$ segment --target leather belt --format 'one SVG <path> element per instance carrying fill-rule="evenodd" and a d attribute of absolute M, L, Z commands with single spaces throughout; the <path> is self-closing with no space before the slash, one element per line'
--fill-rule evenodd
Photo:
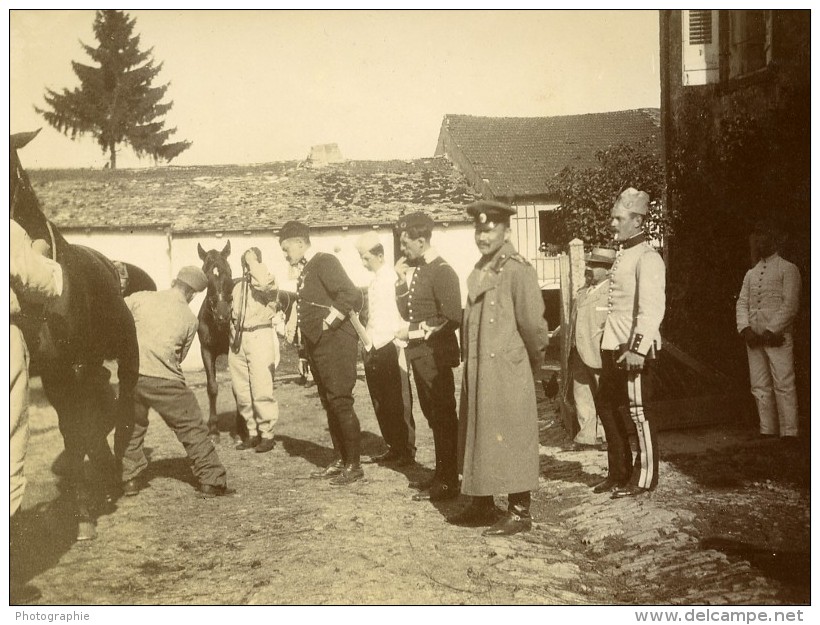
<path fill-rule="evenodd" d="M 242 332 L 252 332 L 258 330 L 267 328 L 268 329 L 273 329 L 271 322 L 266 324 L 261 324 L 249 327 L 242 328 Z"/>

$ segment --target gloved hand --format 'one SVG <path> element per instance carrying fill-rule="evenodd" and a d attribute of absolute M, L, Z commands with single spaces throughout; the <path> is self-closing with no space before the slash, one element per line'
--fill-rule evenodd
<path fill-rule="evenodd" d="M 777 347 L 783 344 L 785 340 L 783 336 L 774 333 L 768 330 L 765 330 L 762 336 L 762 343 L 767 346 Z"/>
<path fill-rule="evenodd" d="M 752 348 L 760 346 L 762 344 L 762 340 L 761 336 L 754 332 L 750 327 L 747 327 L 742 330 L 741 335 L 745 341 L 748 346 Z"/>

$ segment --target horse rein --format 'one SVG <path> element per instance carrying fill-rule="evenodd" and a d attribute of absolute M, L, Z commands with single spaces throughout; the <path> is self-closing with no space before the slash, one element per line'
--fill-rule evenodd
<path fill-rule="evenodd" d="M 247 298 L 250 279 L 248 274 L 246 273 L 242 277 L 243 283 L 241 294 L 240 312 L 235 329 L 234 341 L 232 343 L 231 348 L 234 353 L 238 353 L 241 345 L 245 317 L 247 306 Z"/>

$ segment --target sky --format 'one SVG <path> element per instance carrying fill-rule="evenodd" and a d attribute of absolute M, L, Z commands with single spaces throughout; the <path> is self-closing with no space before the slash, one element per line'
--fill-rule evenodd
<path fill-rule="evenodd" d="M 375 159 L 432 157 L 444 114 L 465 114 L 489 116 L 552 116 L 660 106 L 658 11 L 325 11 L 178 11 L 134 10 L 135 31 L 163 68 L 154 84 L 170 84 L 165 98 L 175 102 L 165 125 L 178 128 L 173 140 L 192 140 L 193 146 L 171 162 L 175 165 L 242 164 L 306 158 L 312 144 L 337 143 L 345 159 Z M 73 141 L 52 128 L 33 109 L 44 104 L 44 89 L 72 89 L 79 84 L 70 62 L 91 63 L 80 42 L 96 46 L 92 30 L 94 10 L 14 10 L 9 12 L 9 120 L 11 133 L 44 127 L 41 133 L 20 155 L 25 167 L 102 167 L 108 160 L 91 137 Z M 118 155 L 119 167 L 151 166 L 151 159 L 138 160 L 126 147 Z"/>

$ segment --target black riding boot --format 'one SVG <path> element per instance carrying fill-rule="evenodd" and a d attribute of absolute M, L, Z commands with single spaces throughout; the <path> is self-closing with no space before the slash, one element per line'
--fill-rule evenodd
<path fill-rule="evenodd" d="M 360 448 L 361 428 L 356 414 L 351 410 L 350 414 L 338 419 L 340 433 L 342 438 L 341 444 L 344 450 L 344 468 L 341 474 L 331 480 L 330 484 L 336 486 L 343 486 L 362 479 L 365 476 L 360 463 Z"/>
<path fill-rule="evenodd" d="M 469 504 L 459 512 L 447 518 L 448 524 L 471 527 L 489 526 L 496 522 L 502 512 L 494 505 L 494 500 L 492 496 L 472 496 Z"/>
<path fill-rule="evenodd" d="M 516 493 L 511 493 L 508 497 L 508 510 L 504 517 L 491 527 L 482 533 L 486 536 L 502 536 L 511 535 L 530 530 L 532 526 L 532 521 L 530 513 L 530 491 Z"/>

